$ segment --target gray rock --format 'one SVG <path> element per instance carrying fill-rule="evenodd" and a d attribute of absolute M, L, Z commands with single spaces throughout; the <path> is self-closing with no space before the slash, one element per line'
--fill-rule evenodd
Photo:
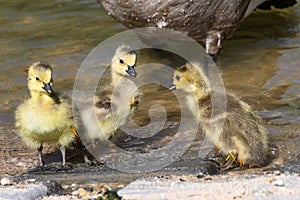
<path fill-rule="evenodd" d="M 16 186 L 12 186 L 2 187 L 0 189 L 0 199 L 3 200 L 35 200 L 39 198 L 43 197 L 47 195 L 47 188 L 45 185 L 41 184 L 29 184 L 24 186 L 27 186 L 23 188 L 16 188 Z"/>

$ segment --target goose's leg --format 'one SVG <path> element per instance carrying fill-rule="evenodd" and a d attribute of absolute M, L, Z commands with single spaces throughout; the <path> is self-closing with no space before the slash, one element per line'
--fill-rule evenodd
<path fill-rule="evenodd" d="M 43 146 L 42 143 L 38 149 L 37 147 L 38 154 L 39 164 L 40 165 L 34 168 L 28 169 L 28 173 L 42 172 L 40 171 L 44 172 L 45 170 L 44 165 L 44 161 L 42 155 Z"/>
<path fill-rule="evenodd" d="M 207 33 L 206 42 L 206 53 L 213 57 L 214 57 L 219 54 L 219 53 L 222 48 L 222 38 L 223 40 L 222 34 L 221 32 L 212 30 Z"/>
<path fill-rule="evenodd" d="M 66 157 L 65 148 L 64 146 L 61 146 L 60 149 L 62 156 L 62 166 L 65 166 L 66 161 Z"/>
<path fill-rule="evenodd" d="M 40 163 L 39 165 L 42 169 L 44 165 L 44 163 L 42 155 L 43 146 L 42 143 L 38 149 L 38 153 L 39 163 Z"/>
<path fill-rule="evenodd" d="M 60 149 L 62 156 L 62 166 L 57 168 L 56 172 L 57 171 L 65 171 L 73 169 L 74 168 L 70 165 L 66 165 L 66 151 L 64 146 L 61 146 Z"/>
<path fill-rule="evenodd" d="M 239 163 L 240 169 L 243 168 L 244 164 L 242 160 L 240 160 Z"/>
<path fill-rule="evenodd" d="M 237 159 L 237 155 L 233 155 L 235 154 L 231 152 L 229 152 L 225 160 L 226 161 L 224 165 L 222 167 L 221 165 L 221 170 L 225 170 L 235 167 L 233 164 L 233 163 L 237 164 L 238 163 Z"/>
<path fill-rule="evenodd" d="M 74 149 L 75 149 L 79 148 L 84 159 L 85 163 L 89 164 L 90 166 L 92 163 L 93 162 L 89 160 L 87 155 L 87 151 L 85 147 L 84 147 L 77 131 L 75 127 L 71 126 L 70 128 L 72 133 L 75 135 L 76 139 L 76 143 L 74 145 Z"/>
<path fill-rule="evenodd" d="M 238 160 L 237 157 L 238 156 L 236 156 L 232 153 L 230 152 L 227 157 L 226 160 L 226 161 L 231 157 L 233 161 L 237 164 L 239 164 L 240 168 L 244 167 L 243 166 L 243 161 L 242 160 Z"/>
<path fill-rule="evenodd" d="M 95 164 L 90 160 L 89 159 L 87 155 L 87 151 L 85 147 L 84 147 L 81 143 L 79 147 L 82 155 L 86 164 L 91 165 Z"/>
<path fill-rule="evenodd" d="M 237 163 L 237 159 L 235 155 L 231 152 L 230 151 L 227 157 L 226 156 L 226 161 L 228 161 L 231 157 L 232 159 L 235 163 Z"/>

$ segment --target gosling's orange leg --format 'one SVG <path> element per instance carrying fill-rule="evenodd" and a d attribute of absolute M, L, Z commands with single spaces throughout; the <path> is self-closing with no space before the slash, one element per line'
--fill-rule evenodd
<path fill-rule="evenodd" d="M 239 162 L 239 167 L 242 168 L 243 166 L 243 161 L 242 160 L 238 160 L 236 156 L 234 156 L 234 155 L 231 151 L 226 158 L 225 160 L 228 161 L 231 157 L 235 163 L 238 164 Z"/>
<path fill-rule="evenodd" d="M 236 156 L 232 154 L 234 153 L 230 152 L 229 153 L 227 157 L 226 157 L 225 161 L 228 161 L 231 157 L 236 164 L 238 162 Z"/>
<path fill-rule="evenodd" d="M 235 162 L 236 164 L 238 163 L 237 156 L 236 156 L 231 152 L 229 152 L 225 160 L 226 161 L 225 163 L 221 168 L 222 170 L 226 170 L 231 168 L 235 166 L 231 165 Z"/>
<path fill-rule="evenodd" d="M 244 167 L 243 166 L 243 161 L 241 159 L 239 162 L 240 168 Z"/>

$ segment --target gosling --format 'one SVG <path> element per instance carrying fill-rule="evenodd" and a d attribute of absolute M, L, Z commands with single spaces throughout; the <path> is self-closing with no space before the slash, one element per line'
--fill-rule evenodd
<path fill-rule="evenodd" d="M 225 163 L 220 169 L 225 170 L 231 168 L 234 161 L 241 166 L 256 167 L 260 167 L 266 164 L 266 160 L 268 149 L 268 140 L 267 133 L 263 125 L 260 117 L 253 111 L 249 105 L 241 100 L 234 94 L 228 92 L 226 95 L 227 103 L 227 107 L 223 129 L 219 137 L 217 137 L 217 133 L 212 132 L 208 133 L 212 108 L 210 91 L 207 85 L 207 77 L 198 63 L 186 63 L 185 65 L 180 67 L 174 72 L 173 81 L 173 86 L 169 89 L 179 89 L 184 90 L 187 94 L 186 98 L 188 106 L 191 111 L 201 124 L 206 136 L 211 142 L 217 146 L 223 154 L 228 155 L 227 160 L 232 160 Z M 218 116 L 214 119 L 212 119 L 212 123 L 217 122 L 221 116 Z M 192 102 L 197 102 L 196 104 Z"/>
<path fill-rule="evenodd" d="M 132 77 L 134 78 L 138 75 L 135 69 L 137 57 L 136 53 L 128 46 L 123 44 L 117 48 L 110 64 L 111 72 L 110 86 L 108 90 L 102 91 L 95 95 L 95 100 L 92 108 L 89 108 L 83 111 L 82 120 L 86 127 L 88 134 L 88 138 L 94 139 L 96 138 L 105 141 L 111 138 L 120 128 L 123 125 L 133 116 L 141 99 L 141 94 L 132 80 L 128 80 Z M 94 123 L 92 116 L 95 113 L 98 123 Z"/>
<path fill-rule="evenodd" d="M 26 99 L 23 103 L 18 106 L 15 114 L 16 126 L 23 141 L 30 147 L 38 150 L 39 165 L 43 170 L 44 162 L 42 155 L 43 143 L 52 142 L 58 143 L 61 145 L 60 150 L 62 154 L 62 165 L 65 166 L 66 160 L 65 147 L 76 140 L 76 136 L 78 137 L 76 130 L 76 125 L 73 119 L 71 106 L 68 100 L 60 97 L 53 91 L 53 80 L 52 76 L 53 72 L 51 65 L 40 62 L 35 62 L 27 68 L 25 68 L 28 76 L 28 86 L 30 93 L 30 98 Z"/>

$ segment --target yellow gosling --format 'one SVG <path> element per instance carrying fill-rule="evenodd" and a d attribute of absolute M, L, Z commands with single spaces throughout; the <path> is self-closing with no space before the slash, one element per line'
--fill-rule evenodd
<path fill-rule="evenodd" d="M 53 142 L 61 144 L 62 162 L 64 166 L 66 162 L 65 155 L 65 147 L 75 140 L 76 137 L 73 132 L 76 131 L 76 126 L 73 119 L 71 105 L 68 100 L 60 97 L 53 91 L 53 82 L 52 75 L 53 71 L 50 65 L 39 62 L 35 62 L 26 70 L 28 74 L 28 86 L 30 93 L 30 98 L 24 100 L 24 102 L 18 106 L 15 114 L 16 126 L 18 128 L 20 136 L 27 145 L 32 148 L 38 149 L 38 152 L 40 167 L 44 167 L 44 163 L 42 155 L 43 143 Z"/>
<path fill-rule="evenodd" d="M 128 79 L 131 77 L 136 77 L 137 75 L 135 68 L 136 64 L 137 56 L 135 52 L 131 50 L 129 46 L 121 45 L 116 49 L 115 54 L 112 59 L 110 67 L 111 69 L 111 76 L 110 89 L 105 91 L 101 91 L 101 93 L 96 95 L 95 96 L 94 106 L 84 111 L 83 112 L 82 120 L 86 127 L 88 132 L 88 138 L 104 140 L 107 140 L 113 136 L 115 132 L 131 118 L 135 112 L 139 103 L 141 99 L 141 95 L 139 91 L 136 87 L 135 83 Z M 92 119 L 92 114 L 96 114 L 99 128 L 95 128 L 95 123 Z"/>
<path fill-rule="evenodd" d="M 180 89 L 186 92 L 187 103 L 189 108 L 197 118 L 201 124 L 208 139 L 214 144 L 215 144 L 222 153 L 229 156 L 227 160 L 231 158 L 232 160 L 229 164 L 222 167 L 223 170 L 230 168 L 230 166 L 234 161 L 238 161 L 242 165 L 247 165 L 250 167 L 258 166 L 257 167 L 263 166 L 266 162 L 266 158 L 268 153 L 268 136 L 261 119 L 256 112 L 252 111 L 251 107 L 246 103 L 241 100 L 234 94 L 227 92 L 226 96 L 227 102 L 227 108 L 226 113 L 220 114 L 220 116 L 216 116 L 211 120 L 211 112 L 212 107 L 211 102 L 211 98 L 209 89 L 207 85 L 207 76 L 202 71 L 201 65 L 196 63 L 188 63 L 185 65 L 180 67 L 174 72 L 172 89 Z M 212 123 L 216 123 L 224 117 L 225 119 L 223 129 L 219 137 L 217 137 L 217 133 L 209 132 L 207 131 L 211 121 Z M 196 105 L 192 102 L 198 102 Z M 198 66 L 200 70 L 198 71 Z"/>

